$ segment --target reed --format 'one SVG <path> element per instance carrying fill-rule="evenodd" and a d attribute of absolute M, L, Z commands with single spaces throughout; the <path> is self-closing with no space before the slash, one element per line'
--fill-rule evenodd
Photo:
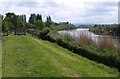
<path fill-rule="evenodd" d="M 67 33 L 63 33 L 59 35 L 61 36 L 60 37 L 65 40 L 68 41 L 73 41 L 79 45 L 81 46 L 90 47 L 91 49 L 91 47 L 95 49 L 96 50 L 101 51 L 99 50 L 110 49 L 116 49 L 115 44 L 114 46 L 114 41 L 112 39 L 105 37 L 99 37 L 96 41 L 92 40 L 91 36 L 90 38 L 88 34 L 84 33 L 80 33 L 78 37 L 78 35 L 76 36 L 71 36 L 71 35 Z"/>
<path fill-rule="evenodd" d="M 75 37 L 75 40 L 78 44 L 79 42 L 79 45 L 83 46 L 94 47 L 94 49 L 98 50 L 111 49 L 116 49 L 115 45 L 114 44 L 114 40 L 106 37 L 100 37 L 96 40 L 98 41 L 93 41 L 91 37 L 88 36 L 88 34 L 81 33 L 79 36 Z"/>
<path fill-rule="evenodd" d="M 80 35 L 76 37 L 75 40 L 76 42 L 83 46 L 92 46 L 96 43 L 92 40 L 93 39 L 89 37 L 88 34 L 80 33 L 82 34 L 78 34 Z"/>
<path fill-rule="evenodd" d="M 107 49 L 115 49 L 114 41 L 112 39 L 105 37 L 99 37 L 98 41 L 97 39 L 97 44 L 96 44 L 98 49 L 100 50 Z"/>
<path fill-rule="evenodd" d="M 74 37 L 67 33 L 63 33 L 59 35 L 59 38 L 61 38 L 66 41 L 69 42 L 74 41 Z"/>

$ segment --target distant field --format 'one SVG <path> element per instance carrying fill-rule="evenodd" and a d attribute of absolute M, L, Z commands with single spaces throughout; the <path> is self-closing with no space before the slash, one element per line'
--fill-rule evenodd
<path fill-rule="evenodd" d="M 62 77 L 60 76 L 67 77 L 116 77 L 117 75 L 117 70 L 112 68 L 110 68 L 104 65 L 96 63 L 78 55 L 71 52 L 61 47 L 56 44 L 50 42 L 37 39 L 30 36 L 11 36 L 13 35 L 7 37 L 3 37 L 3 46 L 2 44 L 3 50 L 3 77 Z"/>

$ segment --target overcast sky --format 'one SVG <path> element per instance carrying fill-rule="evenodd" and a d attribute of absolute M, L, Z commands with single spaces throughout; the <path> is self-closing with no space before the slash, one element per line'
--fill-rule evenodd
<path fill-rule="evenodd" d="M 118 21 L 118 0 L 36 0 L 32 1 L 28 0 L 27 1 L 21 0 L 13 0 L 9 1 L 5 0 L 1 0 L 3 1 L 0 1 L 0 14 L 4 14 L 8 12 L 13 12 L 18 15 L 19 14 L 26 14 L 27 18 L 27 20 L 31 13 L 43 14 L 43 19 L 45 22 L 46 16 L 51 16 L 53 21 L 57 22 L 61 22 L 66 21 L 73 23 L 90 23 L 88 24 L 97 23 L 117 23 Z"/>

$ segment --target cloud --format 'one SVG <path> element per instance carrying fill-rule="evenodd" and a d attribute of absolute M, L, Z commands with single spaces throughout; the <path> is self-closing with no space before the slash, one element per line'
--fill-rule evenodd
<path fill-rule="evenodd" d="M 13 12 L 17 14 L 27 14 L 27 20 L 31 13 L 35 13 L 42 14 L 44 20 L 47 18 L 45 17 L 50 15 L 54 21 L 59 22 L 64 21 L 68 21 L 74 23 L 112 23 L 117 22 L 118 14 L 118 3 L 116 1 L 118 0 L 98 0 L 83 0 L 85 1 L 77 0 L 36 0 L 32 1 L 32 0 L 27 1 L 21 0 L 16 0 L 18 1 L 13 0 L 9 1 L 5 0 L 4 1 L 0 3 L 3 6 L 0 6 L 1 10 L 1 13 L 4 14 L 7 12 Z"/>
<path fill-rule="evenodd" d="M 87 12 L 86 16 L 98 16 L 111 15 L 111 12 L 114 11 L 117 13 L 117 10 L 118 6 L 116 2 L 95 2 L 91 3 L 87 3 L 86 6 L 86 14 Z M 92 7 L 89 7 L 90 6 Z"/>
<path fill-rule="evenodd" d="M 40 3 L 34 2 L 19 2 L 16 6 L 20 7 L 24 7 L 33 8 L 37 8 L 39 4 Z"/>
<path fill-rule="evenodd" d="M 45 6 L 45 8 L 48 7 L 56 8 L 57 6 L 57 8 L 60 7 L 60 4 L 53 1 L 52 1 L 45 2 L 44 8 Z"/>

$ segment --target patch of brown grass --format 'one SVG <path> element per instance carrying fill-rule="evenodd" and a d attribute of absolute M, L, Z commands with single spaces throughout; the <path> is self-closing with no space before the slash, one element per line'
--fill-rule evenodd
<path fill-rule="evenodd" d="M 84 45 L 85 47 L 85 45 L 89 46 L 93 46 L 95 42 L 91 39 L 93 38 L 91 38 L 86 34 L 82 33 L 77 37 L 75 38 L 76 42 L 83 46 Z"/>
<path fill-rule="evenodd" d="M 97 48 L 100 49 L 107 49 L 107 48 L 111 49 L 115 48 L 114 41 L 112 39 L 105 37 L 100 37 L 97 41 Z"/>
<path fill-rule="evenodd" d="M 68 41 L 74 41 L 76 43 L 81 46 L 85 46 L 86 47 L 87 46 L 91 48 L 94 48 L 96 50 L 111 49 L 115 49 L 117 47 L 115 47 L 113 39 L 112 39 L 105 37 L 98 37 L 98 39 L 96 41 L 92 40 L 92 39 L 89 35 L 84 33 L 80 33 L 78 37 L 78 35 L 76 36 L 71 36 L 71 35 L 67 33 L 64 33 L 60 34 L 60 37 Z"/>

